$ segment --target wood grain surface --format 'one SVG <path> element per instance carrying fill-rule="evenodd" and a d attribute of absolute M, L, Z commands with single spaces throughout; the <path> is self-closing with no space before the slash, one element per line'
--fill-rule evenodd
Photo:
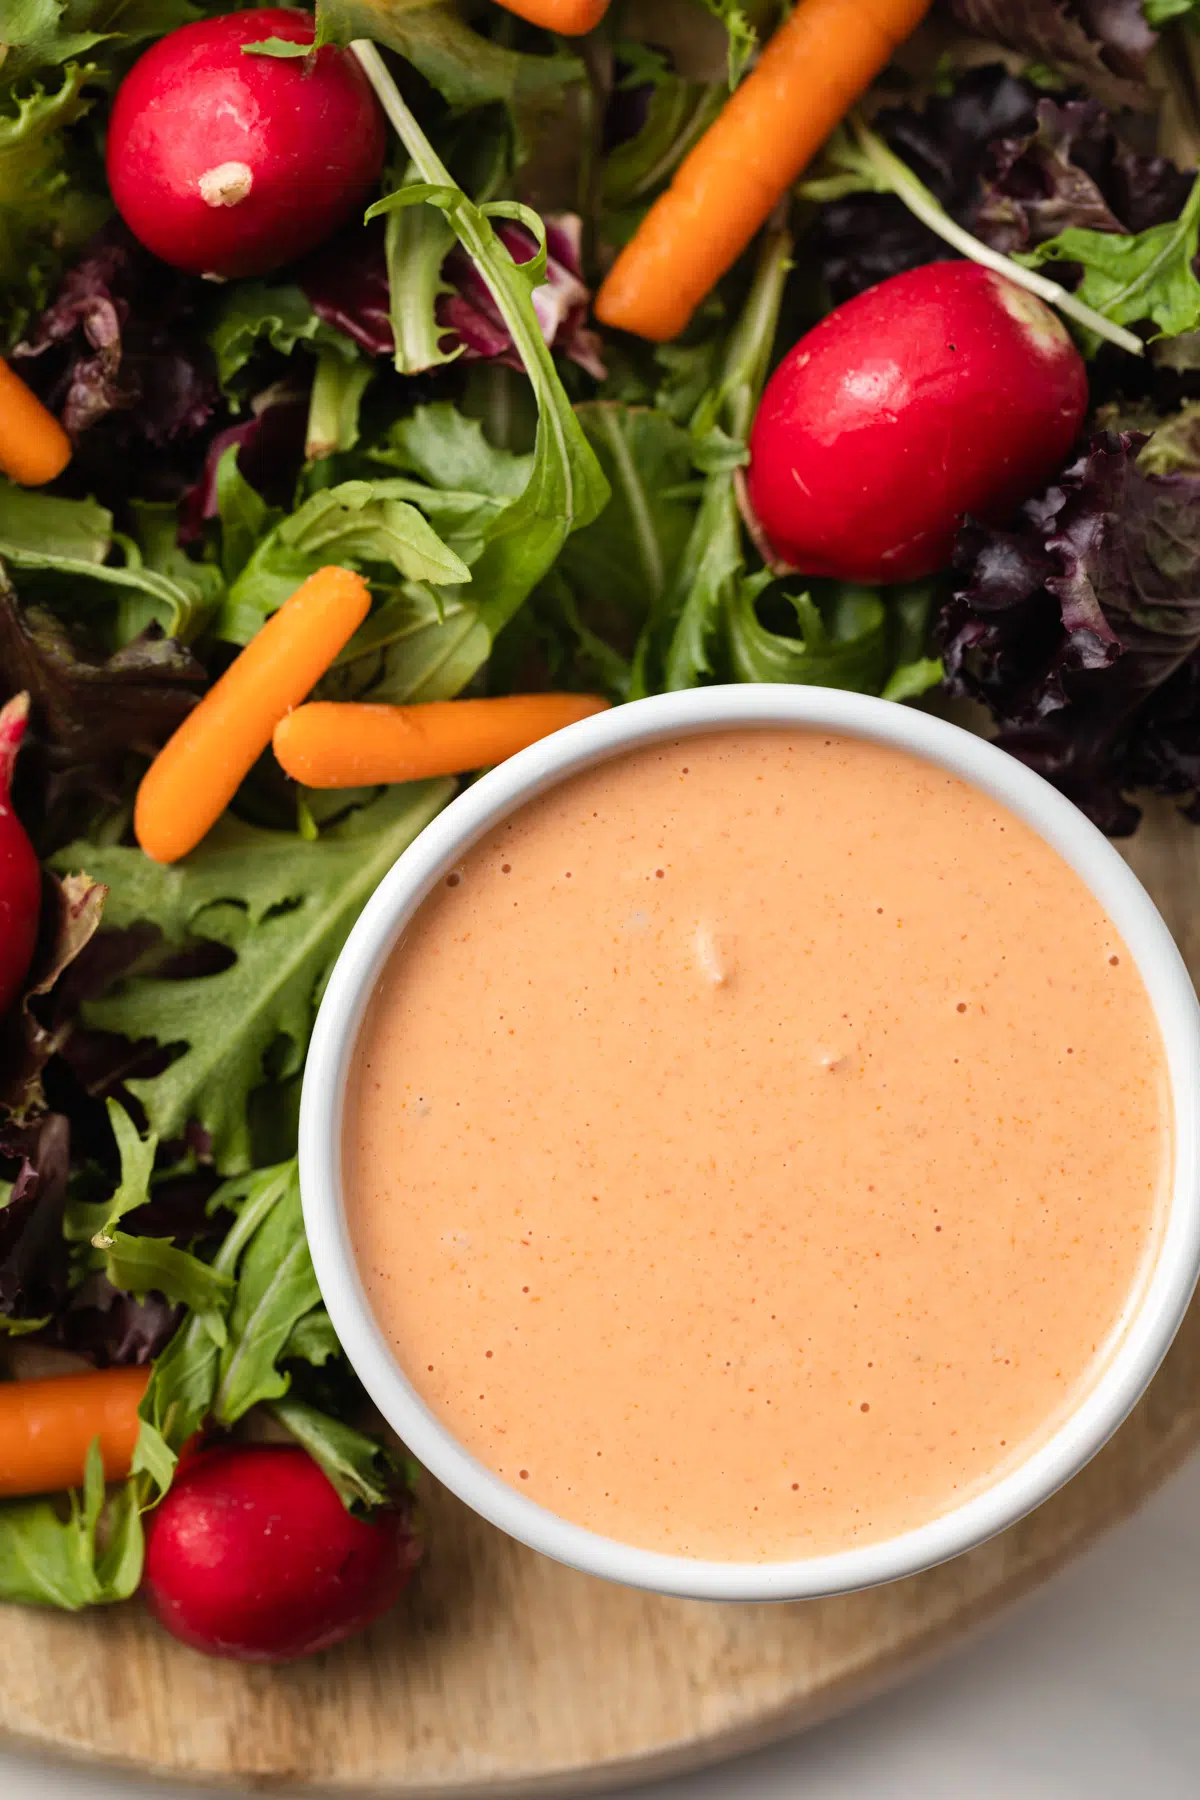
<path fill-rule="evenodd" d="M 792 1605 L 716 1605 L 654 1598 L 576 1575 L 510 1542 L 440 1491 L 427 1494 L 433 1553 L 408 1602 L 361 1640 L 302 1665 L 272 1670 L 207 1661 L 160 1633 L 134 1604 L 85 1618 L 1 1608 L 0 1736 L 31 1747 L 184 1778 L 398 1796 L 570 1795 L 636 1776 L 679 1770 L 767 1740 L 851 1705 L 935 1657 L 1048 1576 L 1099 1532 L 1126 1516 L 1176 1467 L 1200 1436 L 1200 1308 L 1194 1305 L 1174 1347 L 1136 1413 L 1088 1468 L 1040 1510 L 996 1540 L 928 1574 L 852 1597 Z M 1200 970 L 1200 833 L 1159 808 L 1127 852 L 1155 896 L 1196 975 Z"/>

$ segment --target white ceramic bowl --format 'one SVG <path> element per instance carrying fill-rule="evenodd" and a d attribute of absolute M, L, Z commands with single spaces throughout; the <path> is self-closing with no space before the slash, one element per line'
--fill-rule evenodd
<path fill-rule="evenodd" d="M 796 1599 L 853 1590 L 907 1575 L 950 1558 L 999 1532 L 1043 1501 L 1090 1459 L 1130 1411 L 1159 1365 L 1181 1320 L 1200 1269 L 1200 1010 L 1185 966 L 1153 903 L 1116 851 L 1079 811 L 1039 777 L 985 741 L 920 711 L 848 692 L 786 685 L 739 685 L 678 692 L 621 707 L 568 727 L 511 759 L 459 795 L 400 858 L 368 903 L 336 964 L 320 1009 L 306 1067 L 300 1121 L 300 1166 L 305 1222 L 321 1291 L 346 1352 L 381 1413 L 434 1475 L 485 1518 L 528 1545 L 588 1573 L 661 1592 L 707 1599 Z M 791 1561 L 717 1562 L 646 1551 L 569 1523 L 522 1495 L 478 1462 L 424 1404 L 395 1359 L 369 1309 L 347 1232 L 340 1189 L 344 1089 L 359 1027 L 376 979 L 415 909 L 475 841 L 517 807 L 564 779 L 614 754 L 655 740 L 716 729 L 782 727 L 834 730 L 908 750 L 973 783 L 1024 819 L 1067 861 L 1103 905 L 1133 955 L 1153 1005 L 1164 1041 L 1174 1108 L 1175 1164 L 1169 1205 L 1153 1260 L 1128 1305 L 1107 1361 L 1068 1419 L 1017 1468 L 957 1509 L 897 1537 L 828 1555 Z"/>

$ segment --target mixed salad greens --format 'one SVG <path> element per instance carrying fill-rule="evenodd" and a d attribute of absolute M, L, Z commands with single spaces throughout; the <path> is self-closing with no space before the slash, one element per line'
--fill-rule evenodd
<path fill-rule="evenodd" d="M 339 562 L 370 579 L 373 610 L 319 687 L 320 698 L 401 703 L 556 688 L 626 699 L 721 680 L 824 683 L 910 701 L 938 687 L 984 704 L 1005 746 L 1055 781 L 1110 833 L 1135 828 L 1138 788 L 1175 796 L 1200 819 L 1200 10 L 1197 0 L 943 0 L 678 340 L 655 346 L 593 323 L 593 288 L 780 20 L 773 0 L 619 0 L 585 38 L 558 39 L 481 0 L 319 0 L 317 29 L 331 43 L 371 39 L 392 99 L 387 166 L 368 217 L 283 271 L 220 282 L 180 272 L 145 250 L 114 211 L 103 167 L 106 126 L 118 85 L 145 46 L 187 22 L 244 8 L 214 0 L 8 0 L 0 15 L 0 351 L 69 430 L 75 456 L 47 490 L 0 484 L 0 697 L 32 696 L 32 734 L 16 765 L 15 803 L 44 864 L 41 933 L 24 990 L 0 1024 L 0 1333 L 12 1358 L 47 1345 L 99 1366 L 152 1365 L 131 1477 L 105 1493 L 98 1463 L 68 1510 L 51 1497 L 0 1505 L 0 1597 L 74 1608 L 128 1597 L 141 1579 L 143 1522 L 194 1434 L 270 1419 L 317 1459 L 350 1509 L 387 1505 L 407 1477 L 381 1441 L 321 1304 L 304 1240 L 294 1159 L 298 1086 L 321 986 L 358 912 L 388 866 L 454 792 L 446 780 L 369 790 L 303 790 L 264 756 L 215 830 L 179 865 L 154 864 L 131 841 L 132 798 L 149 758 L 304 577 Z M 746 438 L 769 370 L 833 306 L 900 272 L 966 253 L 1052 284 L 1089 366 L 1091 416 L 1065 467 L 1001 526 L 967 520 L 945 573 L 894 587 L 781 574 L 745 513 Z"/>

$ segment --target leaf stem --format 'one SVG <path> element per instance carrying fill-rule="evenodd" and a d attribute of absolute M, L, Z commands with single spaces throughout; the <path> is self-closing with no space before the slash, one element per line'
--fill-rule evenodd
<path fill-rule="evenodd" d="M 954 221 L 914 173 L 856 113 L 848 120 L 858 148 L 874 174 L 884 183 L 887 190 L 895 193 L 918 219 L 960 253 L 1030 291 L 1089 330 L 1135 355 L 1144 355 L 1144 344 L 1135 334 L 1105 317 L 1054 281 L 1020 265 L 986 245 Z"/>

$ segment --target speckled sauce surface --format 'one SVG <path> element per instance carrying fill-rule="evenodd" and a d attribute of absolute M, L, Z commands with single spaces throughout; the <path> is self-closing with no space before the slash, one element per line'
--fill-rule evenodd
<path fill-rule="evenodd" d="M 1171 1162 L 1164 1054 L 1145 991 L 1121 940 L 1078 878 L 1026 825 L 959 780 L 897 750 L 809 732 L 715 733 L 636 751 L 562 785 L 490 834 L 425 904 L 389 963 L 362 1031 L 346 1114 L 347 1207 L 369 1297 L 400 1362 L 430 1405 L 484 1463 L 562 1516 L 645 1547 L 712 1557 L 767 1558 L 831 1551 L 920 1524 L 977 1491 L 1051 1427 L 1105 1351 L 1148 1256 Z"/>

